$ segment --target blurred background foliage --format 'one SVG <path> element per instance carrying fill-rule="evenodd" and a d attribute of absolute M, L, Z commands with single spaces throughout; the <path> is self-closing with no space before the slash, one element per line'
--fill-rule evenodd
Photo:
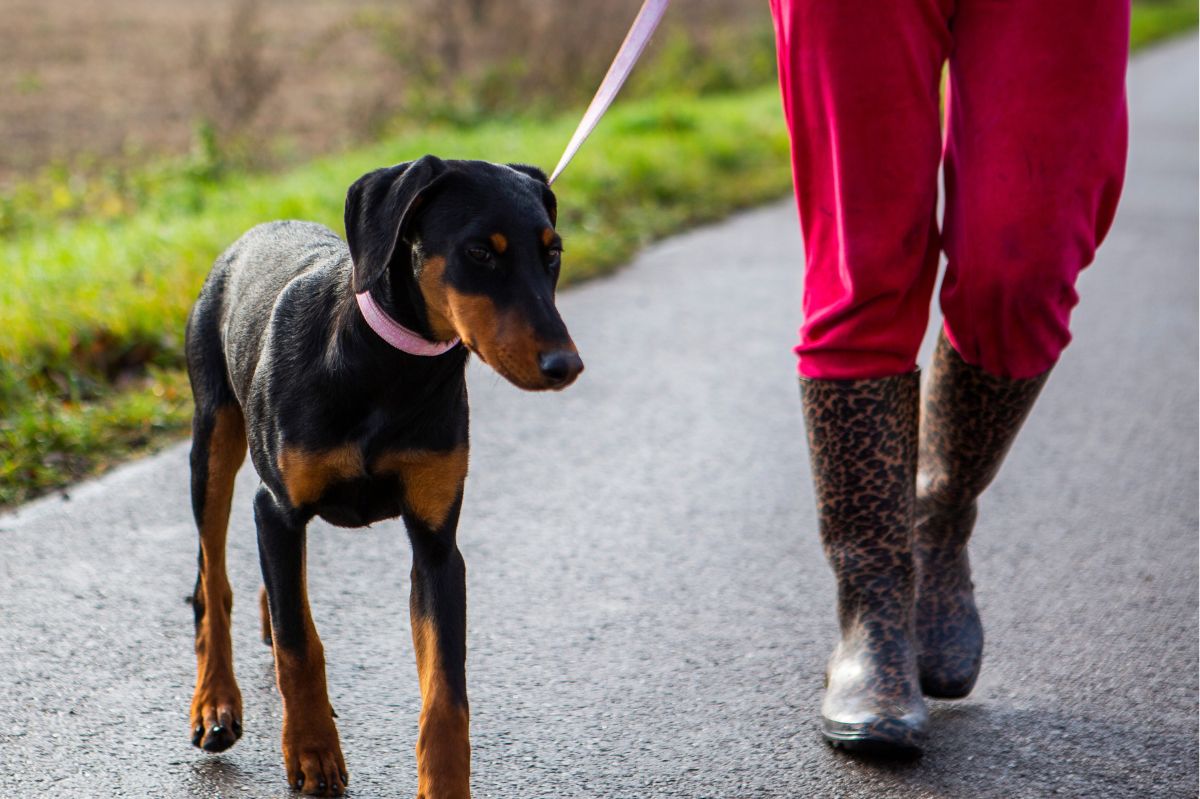
<path fill-rule="evenodd" d="M 11 0 L 0 29 L 0 129 L 0 441 L 0 507 L 70 482 L 187 430 L 191 398 L 182 369 L 183 326 L 188 309 L 215 255 L 250 226 L 274 218 L 313 218 L 340 231 L 344 188 L 369 169 L 430 153 L 552 166 L 627 29 L 641 0 L 219 0 L 199 4 L 183 0 Z M 566 251 L 563 279 L 568 283 L 613 268 L 654 238 L 784 194 L 790 183 L 786 138 L 779 109 L 771 25 L 766 0 L 678 0 L 612 113 L 557 186 Z M 1136 2 L 1132 40 L 1137 46 L 1196 25 L 1196 2 L 1147 0 Z"/>
<path fill-rule="evenodd" d="M 48 40 L 68 39 L 59 49 L 11 27 L 0 33 L 0 62 L 14 78 L 0 82 L 0 100 L 14 100 L 14 113 L 0 117 L 0 138 L 11 145 L 0 151 L 0 235 L 11 236 L 51 220 L 75 217 L 119 219 L 142 207 L 164 189 L 186 196 L 188 189 L 165 184 L 211 181 L 230 171 L 278 170 L 311 157 L 434 123 L 465 127 L 484 121 L 547 118 L 586 103 L 622 39 L 641 0 L 401 0 L 389 3 L 241 0 L 194 5 L 183 0 L 120 0 L 99 8 L 79 0 L 11 0 L 29 6 L 20 18 Z M 695 96 L 770 85 L 774 80 L 773 36 L 766 4 L 724 0 L 688 0 L 670 13 L 622 96 L 628 99 L 660 95 Z M 146 72 L 167 69 L 173 78 L 124 95 L 119 87 Z M 70 45 L 69 38 L 87 35 L 90 48 L 107 35 L 112 41 L 97 54 Z M 148 18 L 144 32 L 122 24 L 121 10 Z M 91 25 L 81 26 L 71 11 L 100 15 Z M 127 54 L 114 63 L 113 49 Z"/>

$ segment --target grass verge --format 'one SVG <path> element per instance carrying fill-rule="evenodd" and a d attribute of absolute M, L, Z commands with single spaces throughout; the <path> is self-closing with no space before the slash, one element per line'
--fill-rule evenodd
<path fill-rule="evenodd" d="M 1131 21 L 1131 49 L 1135 50 L 1155 42 L 1195 28 L 1200 21 L 1200 8 L 1194 0 L 1139 0 L 1134 3 Z"/>

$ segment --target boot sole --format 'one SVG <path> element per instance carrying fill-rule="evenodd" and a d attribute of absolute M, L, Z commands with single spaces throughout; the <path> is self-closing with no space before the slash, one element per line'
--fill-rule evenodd
<path fill-rule="evenodd" d="M 822 734 L 825 740 L 834 748 L 857 754 L 910 759 L 923 755 L 926 735 L 923 730 L 914 729 L 902 724 L 845 725 L 824 720 Z"/>

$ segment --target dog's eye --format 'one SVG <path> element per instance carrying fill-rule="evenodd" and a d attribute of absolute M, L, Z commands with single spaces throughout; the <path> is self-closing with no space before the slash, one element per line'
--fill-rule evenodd
<path fill-rule="evenodd" d="M 488 249 L 481 247 L 472 247 L 467 250 L 468 255 L 474 260 L 480 263 L 489 264 L 492 262 L 492 254 Z"/>
<path fill-rule="evenodd" d="M 553 247 L 548 252 L 548 266 L 552 269 L 559 269 L 563 250 L 559 247 Z"/>

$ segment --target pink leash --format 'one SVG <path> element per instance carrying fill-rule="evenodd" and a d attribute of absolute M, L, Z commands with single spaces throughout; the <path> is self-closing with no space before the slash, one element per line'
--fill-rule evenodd
<path fill-rule="evenodd" d="M 371 329 L 393 347 L 409 354 L 419 356 L 435 356 L 443 354 L 458 345 L 461 341 L 457 337 L 449 341 L 441 342 L 430 341 L 399 323 L 380 308 L 369 292 L 355 294 L 358 306 Z"/>
<path fill-rule="evenodd" d="M 669 0 L 645 0 L 615 58 L 548 181 L 552 184 L 573 158 L 608 109 L 639 59 L 668 7 Z M 459 344 L 459 337 L 445 342 L 432 342 L 400 324 L 381 309 L 368 292 L 356 294 L 359 308 L 371 329 L 396 349 L 416 356 L 435 356 L 443 354 Z"/>
<path fill-rule="evenodd" d="M 614 60 L 552 174 L 548 183 L 553 183 L 566 167 L 596 126 L 613 101 L 634 67 L 667 9 L 670 0 L 645 0 Z"/>

